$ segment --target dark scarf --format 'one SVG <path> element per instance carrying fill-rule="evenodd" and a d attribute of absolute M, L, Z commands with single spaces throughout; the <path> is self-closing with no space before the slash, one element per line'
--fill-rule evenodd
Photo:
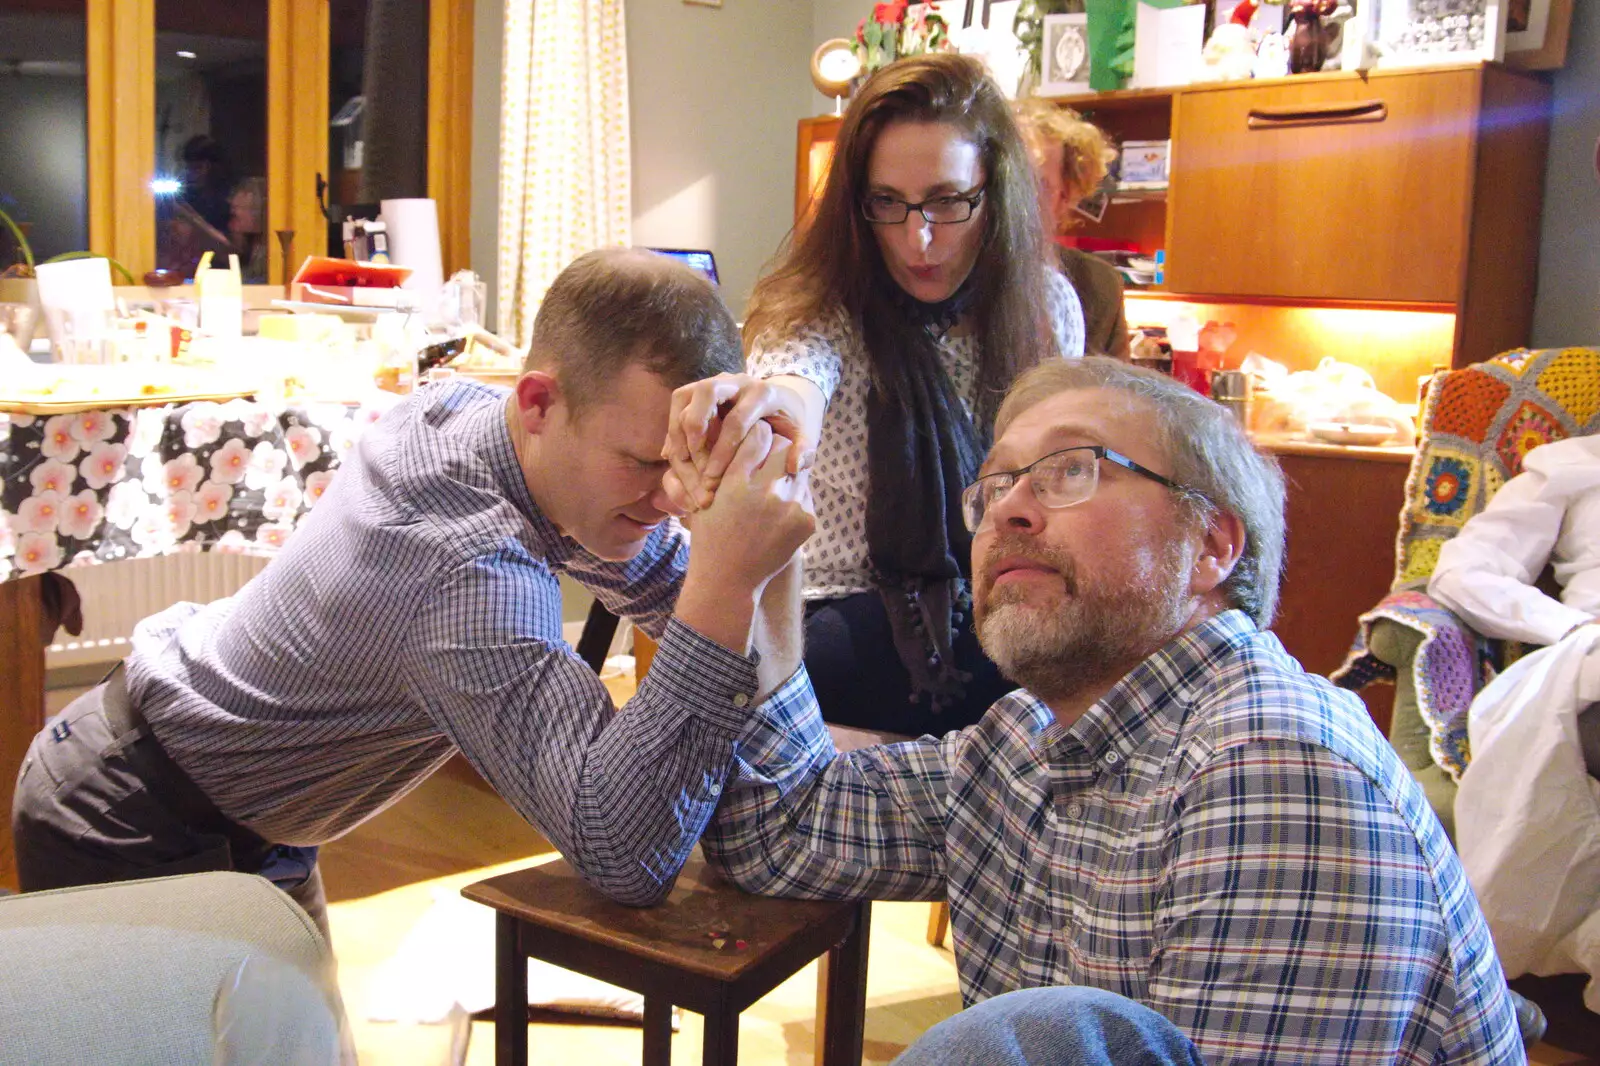
<path fill-rule="evenodd" d="M 937 343 L 971 303 L 973 292 L 966 285 L 940 304 L 922 304 L 897 289 L 888 314 L 871 314 L 863 324 L 864 339 L 878 372 L 867 394 L 867 458 L 870 478 L 866 529 L 870 566 L 890 622 L 897 651 L 911 678 L 913 698 L 930 697 L 935 713 L 961 699 L 970 675 L 956 668 L 952 647 L 955 629 L 971 611 L 969 590 L 971 537 L 961 518 L 960 492 L 974 478 L 987 447 L 988 432 L 973 425 L 943 366 Z"/>

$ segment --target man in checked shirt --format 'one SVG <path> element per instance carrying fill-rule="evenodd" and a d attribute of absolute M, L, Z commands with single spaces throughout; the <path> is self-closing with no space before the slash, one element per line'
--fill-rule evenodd
<path fill-rule="evenodd" d="M 1148 1062 L 1500 1064 L 1525 1061 L 1517 1020 L 1487 929 L 1458 861 L 1421 792 L 1355 697 L 1302 670 L 1270 633 L 1284 540 L 1283 477 L 1219 407 L 1169 378 L 1102 358 L 1040 365 L 1017 382 L 997 416 L 997 441 L 962 504 L 973 541 L 974 600 L 983 648 L 1022 688 L 998 701 L 973 728 L 837 755 L 802 674 L 762 709 L 738 743 L 739 766 L 704 841 L 706 854 L 749 891 L 786 896 L 949 900 L 964 1011 L 912 1045 L 903 1063 Z"/>
<path fill-rule="evenodd" d="M 662 449 L 672 388 L 743 364 L 738 331 L 715 291 L 689 269 L 649 253 L 615 250 L 581 256 L 553 282 L 538 313 L 526 371 L 510 392 L 470 382 L 434 384 L 409 397 L 365 433 L 286 550 L 234 597 L 206 605 L 180 604 L 139 624 L 127 662 L 45 726 L 20 771 L 13 820 L 23 890 L 219 869 L 259 872 L 287 890 L 327 932 L 316 850 L 402 797 L 458 751 L 595 886 L 622 902 L 646 905 L 664 897 L 710 815 L 733 760 L 733 742 L 761 699 L 799 667 L 799 578 L 790 560 L 814 527 L 799 449 L 764 427 L 744 440 L 715 505 L 694 517 L 694 556 L 664 494 Z M 602 683 L 562 639 L 560 574 L 567 574 L 661 642 L 654 665 L 631 702 L 616 712 Z"/>

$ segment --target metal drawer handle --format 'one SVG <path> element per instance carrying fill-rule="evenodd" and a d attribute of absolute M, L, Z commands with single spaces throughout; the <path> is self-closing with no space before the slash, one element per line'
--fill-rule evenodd
<path fill-rule="evenodd" d="M 1268 129 L 1383 121 L 1387 116 L 1387 106 L 1380 99 L 1354 102 L 1250 108 L 1247 123 L 1249 129 Z"/>

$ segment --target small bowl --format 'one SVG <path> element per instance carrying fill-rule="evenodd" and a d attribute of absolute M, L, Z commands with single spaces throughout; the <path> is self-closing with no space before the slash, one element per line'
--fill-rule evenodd
<path fill-rule="evenodd" d="M 1392 426 L 1370 423 L 1317 422 L 1307 425 L 1308 431 L 1320 441 L 1342 445 L 1371 446 L 1382 444 L 1392 438 L 1396 431 Z"/>

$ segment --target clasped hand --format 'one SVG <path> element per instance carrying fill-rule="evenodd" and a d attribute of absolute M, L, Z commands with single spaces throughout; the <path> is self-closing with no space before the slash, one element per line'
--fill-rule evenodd
<path fill-rule="evenodd" d="M 804 416 L 799 400 L 791 390 L 745 374 L 724 374 L 679 387 L 672 395 L 667 438 L 661 455 L 671 464 L 663 485 L 677 508 L 691 514 L 709 506 L 738 449 L 756 427 L 764 423 L 786 444 L 786 473 L 796 476 L 811 466 L 816 444 L 803 429 Z"/>
<path fill-rule="evenodd" d="M 778 392 L 745 375 L 724 375 L 678 389 L 674 394 L 668 437 L 662 453 L 671 463 L 663 485 L 677 508 L 687 513 L 693 539 L 691 558 L 732 588 L 757 590 L 787 563 L 816 528 L 809 485 L 809 454 L 802 452 L 798 426 Z"/>

